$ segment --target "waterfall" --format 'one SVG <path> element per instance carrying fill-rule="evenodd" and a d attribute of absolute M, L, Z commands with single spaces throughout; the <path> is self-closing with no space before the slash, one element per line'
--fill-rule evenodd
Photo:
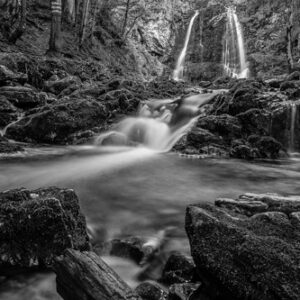
<path fill-rule="evenodd" d="M 290 129 L 290 143 L 289 148 L 290 152 L 294 152 L 295 150 L 295 127 L 297 112 L 297 106 L 296 104 L 292 102 L 290 106 L 291 115 L 290 120 L 291 118 Z"/>
<path fill-rule="evenodd" d="M 173 74 L 173 79 L 176 81 L 181 81 L 184 79 L 183 76 L 185 59 L 188 46 L 192 29 L 194 22 L 199 13 L 198 9 L 193 16 L 190 21 L 186 35 L 185 40 L 184 46 L 178 58 L 177 62 L 176 67 Z"/>
<path fill-rule="evenodd" d="M 152 100 L 144 103 L 140 106 L 137 117 L 128 117 L 121 121 L 110 131 L 100 135 L 96 140 L 96 144 L 104 146 L 109 146 L 113 145 L 120 146 L 139 146 L 159 152 L 166 152 L 172 149 L 175 144 L 194 124 L 197 120 L 199 112 L 199 107 L 205 104 L 217 94 L 215 92 L 210 94 L 201 94 L 188 97 L 184 99 Z"/>
<path fill-rule="evenodd" d="M 225 45 L 223 51 L 223 60 L 225 73 L 230 76 L 236 78 L 247 78 L 248 76 L 249 70 L 247 66 L 242 27 L 238 19 L 235 8 L 228 8 L 227 13 L 227 19 L 225 39 Z"/>

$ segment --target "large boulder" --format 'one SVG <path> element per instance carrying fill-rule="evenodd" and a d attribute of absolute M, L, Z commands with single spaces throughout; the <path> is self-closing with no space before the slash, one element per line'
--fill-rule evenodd
<path fill-rule="evenodd" d="M 236 199 L 218 199 L 214 205 L 206 203 L 188 206 L 186 214 L 186 230 L 190 241 L 192 255 L 197 267 L 197 271 L 203 282 L 203 291 L 209 295 L 210 299 L 229 299 L 233 300 L 252 299 L 273 300 L 300 299 L 300 274 L 299 270 L 300 260 L 300 247 L 299 240 L 300 236 L 299 223 L 300 197 L 284 197 L 273 194 L 245 194 Z"/>
<path fill-rule="evenodd" d="M 82 250 L 89 250 L 89 240 L 86 231 L 86 221 L 80 210 L 79 201 L 74 191 L 69 189 L 61 189 L 53 187 L 44 189 L 32 190 L 28 190 L 24 188 L 8 191 L 0 193 L 0 238 L 1 242 L 0 249 L 0 273 L 4 273 L 11 268 L 25 268 L 39 266 L 51 265 L 55 257 L 62 254 L 66 248 L 70 248 Z"/>
<path fill-rule="evenodd" d="M 87 99 L 67 99 L 44 107 L 34 114 L 26 116 L 22 120 L 10 127 L 7 131 L 7 136 L 22 141 L 31 141 L 49 143 L 56 143 L 61 144 L 66 142 L 68 136 L 79 131 L 87 130 L 103 124 L 108 115 L 106 108 L 104 105 L 93 100 Z"/>

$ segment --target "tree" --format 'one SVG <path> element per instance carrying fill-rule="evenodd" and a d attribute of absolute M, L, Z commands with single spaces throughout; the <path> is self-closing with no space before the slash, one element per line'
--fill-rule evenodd
<path fill-rule="evenodd" d="M 61 0 L 51 0 L 51 11 L 52 15 L 51 26 L 51 30 L 49 44 L 49 48 L 48 52 L 60 52 L 61 46 L 61 26 L 62 8 L 62 4 Z"/>
<path fill-rule="evenodd" d="M 95 25 L 96 23 L 96 18 L 98 14 L 100 8 L 101 0 L 84 0 L 83 4 L 83 8 L 81 22 L 79 33 L 79 45 L 82 46 L 85 40 L 88 39 L 92 39 Z"/>
<path fill-rule="evenodd" d="M 291 0 L 291 5 L 289 11 L 289 18 L 287 28 L 287 53 L 289 68 L 291 72 L 294 69 L 295 65 L 295 61 L 299 62 L 300 56 L 300 0 Z"/>

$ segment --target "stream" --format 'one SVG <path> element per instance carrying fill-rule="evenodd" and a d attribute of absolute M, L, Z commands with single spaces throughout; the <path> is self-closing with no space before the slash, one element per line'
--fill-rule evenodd
<path fill-rule="evenodd" d="M 74 188 L 80 199 L 80 204 L 90 226 L 100 233 L 103 240 L 131 235 L 144 236 L 150 236 L 169 226 L 174 226 L 176 230 L 172 238 L 172 247 L 185 253 L 189 251 L 188 242 L 184 230 L 185 209 L 188 204 L 206 201 L 212 202 L 218 197 L 235 197 L 244 192 L 254 192 L 258 193 L 277 192 L 286 195 L 300 194 L 300 187 L 296 184 L 300 178 L 300 159 L 296 157 L 287 160 L 249 163 L 244 161 L 220 159 L 187 159 L 171 153 L 162 154 L 145 148 L 115 147 L 99 147 L 91 145 L 85 146 L 33 149 L 27 149 L 26 153 L 17 157 L 7 158 L 2 158 L 0 164 L 0 189 L 4 190 L 23 186 L 30 189 L 54 185 L 61 187 Z M 20 276 L 1 285 L 0 292 L 0 300 L 33 300 L 60 299 L 55 292 L 54 274 L 34 274 L 29 276 Z M 124 260 L 108 258 L 107 262 L 132 286 L 136 285 L 134 277 L 138 271 L 138 267 Z"/>

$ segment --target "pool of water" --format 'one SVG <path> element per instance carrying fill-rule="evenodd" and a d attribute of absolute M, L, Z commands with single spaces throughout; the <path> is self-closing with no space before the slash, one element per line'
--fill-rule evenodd
<path fill-rule="evenodd" d="M 236 197 L 242 193 L 247 192 L 265 193 L 269 192 L 290 195 L 300 194 L 300 188 L 298 184 L 300 177 L 300 159 L 296 157 L 276 162 L 247 162 L 236 160 L 208 159 L 198 160 L 182 158 L 175 154 L 162 154 L 143 148 L 110 148 L 90 146 L 85 147 L 29 149 L 25 155 L 8 158 L 3 157 L 0 161 L 0 190 L 12 189 L 23 186 L 30 189 L 55 185 L 61 187 L 74 188 L 79 197 L 82 209 L 90 225 L 103 235 L 102 239 L 131 235 L 151 236 L 158 231 L 171 226 L 175 228 L 173 235 L 174 248 L 188 253 L 188 243 L 185 236 L 184 227 L 185 208 L 188 204 L 206 201 L 211 202 L 218 197 Z M 53 276 L 44 273 L 24 278 L 17 278 L 14 282 L 6 283 L 0 287 L 0 300 L 7 300 L 60 299 L 53 291 L 55 286 Z M 126 264 L 108 262 L 114 265 L 120 273 L 125 268 Z"/>

